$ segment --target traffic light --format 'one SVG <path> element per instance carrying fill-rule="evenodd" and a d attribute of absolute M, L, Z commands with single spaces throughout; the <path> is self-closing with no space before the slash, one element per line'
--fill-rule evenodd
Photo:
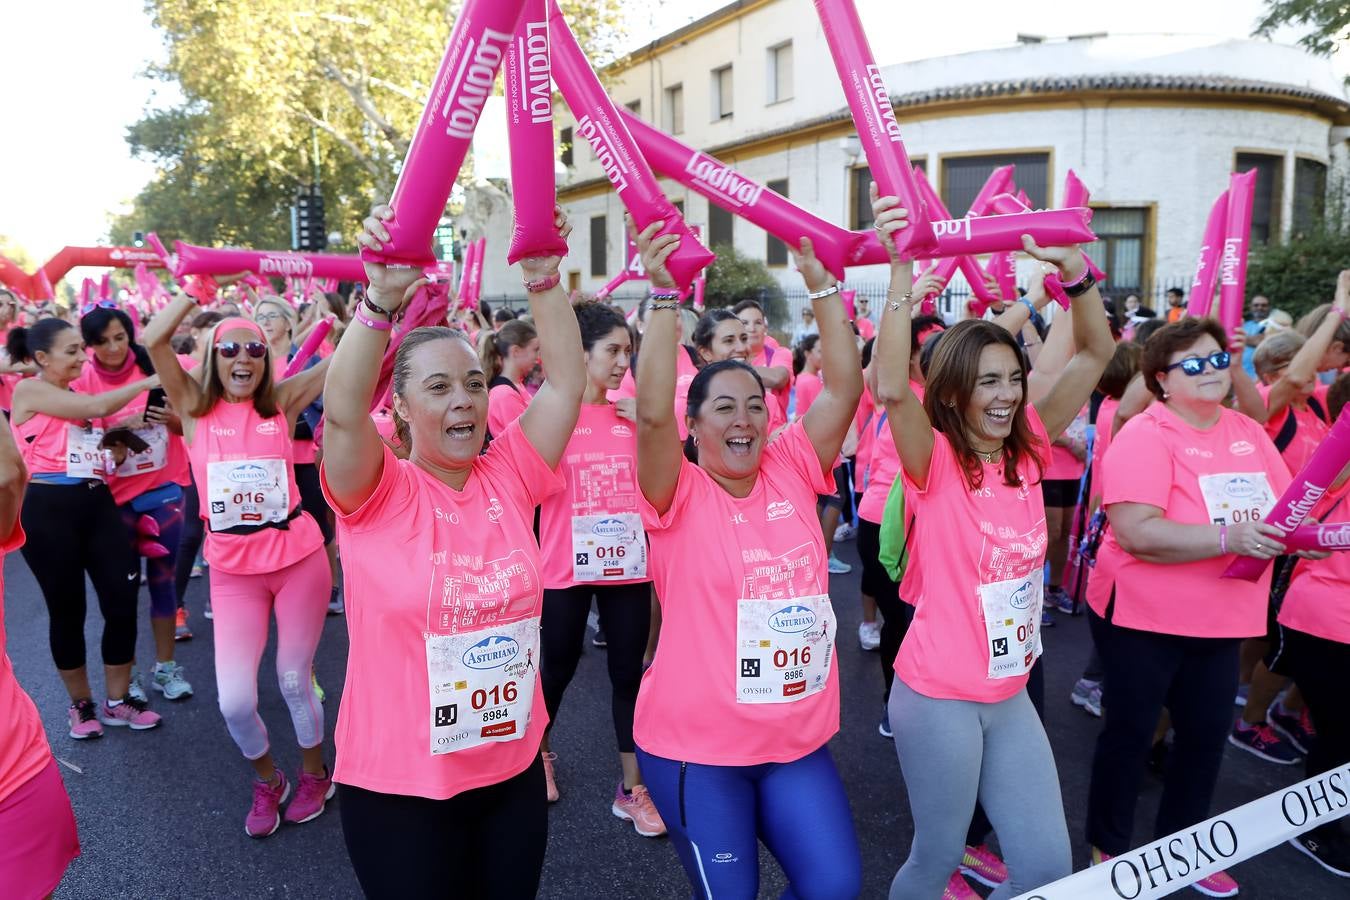
<path fill-rule="evenodd" d="M 295 249 L 302 251 L 316 252 L 324 250 L 327 245 L 327 234 L 325 223 L 323 198 L 318 186 L 312 184 L 298 188 L 294 209 L 294 239 Z"/>

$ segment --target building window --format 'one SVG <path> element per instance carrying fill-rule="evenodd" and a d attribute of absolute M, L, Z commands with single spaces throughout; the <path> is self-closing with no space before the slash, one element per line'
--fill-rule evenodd
<path fill-rule="evenodd" d="M 874 220 L 871 208 L 870 187 L 873 182 L 869 166 L 863 165 L 850 169 L 850 225 L 853 230 L 861 230 L 872 227 Z"/>
<path fill-rule="evenodd" d="M 560 154 L 560 158 L 563 165 L 570 168 L 574 165 L 573 146 L 573 127 L 565 127 L 560 130 L 559 140 L 561 149 Z"/>
<path fill-rule="evenodd" d="M 769 233 L 766 237 L 766 263 L 771 266 L 786 266 L 789 258 L 789 249 L 786 243 Z M 788 179 L 769 180 L 766 184 L 767 188 L 785 197 L 789 197 L 789 183 Z"/>
<path fill-rule="evenodd" d="M 681 199 L 672 200 L 672 204 L 683 219 L 685 210 L 685 201 Z"/>
<path fill-rule="evenodd" d="M 711 79 L 711 101 L 712 117 L 714 121 L 731 117 L 734 111 L 733 80 L 733 72 L 731 64 L 712 70 Z"/>
<path fill-rule="evenodd" d="M 607 218 L 604 214 L 590 218 L 590 274 L 594 277 L 603 277 L 608 274 L 607 265 Z"/>
<path fill-rule="evenodd" d="M 1127 292 L 1140 293 L 1144 286 L 1145 274 L 1145 252 L 1149 214 L 1148 208 L 1122 208 L 1096 208 L 1093 213 L 1092 228 L 1098 239 L 1084 248 L 1096 263 L 1108 273 L 1110 287 L 1113 292 L 1122 295 Z"/>
<path fill-rule="evenodd" d="M 1255 168 L 1257 172 L 1253 202 L 1251 236 L 1253 244 L 1265 244 L 1277 239 L 1280 235 L 1284 156 L 1279 155 L 1256 153 L 1237 153 L 1235 163 L 1235 171 L 1240 173 Z"/>
<path fill-rule="evenodd" d="M 717 206 L 710 203 L 709 207 L 707 240 L 709 247 L 728 246 L 733 245 L 733 236 L 734 220 L 731 213 Z"/>
<path fill-rule="evenodd" d="M 641 117 L 641 100 L 640 98 L 624 104 L 625 108 L 636 117 Z"/>
<path fill-rule="evenodd" d="M 1306 234 L 1318 225 L 1324 214 L 1327 189 L 1327 166 L 1319 161 L 1300 158 L 1295 161 L 1294 195 L 1292 224 L 1294 233 Z"/>
<path fill-rule="evenodd" d="M 665 89 L 664 126 L 668 133 L 673 135 L 683 133 L 684 129 L 684 112 L 682 83 Z"/>
<path fill-rule="evenodd" d="M 1038 209 L 1047 207 L 1049 170 L 1049 153 L 1017 153 L 954 157 L 942 159 L 942 185 L 940 195 L 952 216 L 965 216 L 974 200 L 992 172 L 997 168 L 1010 164 L 1016 166 L 1015 177 L 1018 187 L 1026 191 L 1033 207 Z"/>
<path fill-rule="evenodd" d="M 771 104 L 790 99 L 794 96 L 793 85 L 793 43 L 789 41 L 771 48 L 767 52 L 768 71 L 767 76 L 767 103 Z"/>

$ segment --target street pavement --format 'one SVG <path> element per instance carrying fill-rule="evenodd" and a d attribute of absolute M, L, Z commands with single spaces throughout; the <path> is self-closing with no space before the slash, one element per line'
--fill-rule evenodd
<path fill-rule="evenodd" d="M 238 754 L 217 711 L 210 622 L 202 617 L 208 579 L 193 580 L 187 599 L 196 639 L 178 645 L 178 656 L 197 692 L 193 699 L 171 704 L 152 691 L 152 706 L 166 717 L 162 728 L 141 734 L 111 729 L 101 741 L 75 742 L 66 735 L 66 699 L 47 652 L 47 618 L 39 591 L 18 552 L 6 559 L 6 619 L 10 654 L 20 681 L 38 705 L 75 809 L 83 851 L 56 893 L 56 898 L 353 898 L 361 896 L 346 855 L 336 805 L 311 824 L 284 827 L 265 841 L 246 837 L 242 825 L 250 800 L 251 770 Z M 552 735 L 562 800 L 551 808 L 549 842 L 540 896 L 546 898 L 688 898 L 689 887 L 668 840 L 642 838 L 609 811 L 619 771 L 610 718 L 604 652 L 588 645 Z M 852 803 L 864 864 L 864 898 L 882 898 L 910 843 L 912 823 L 893 743 L 878 736 L 882 682 L 876 653 L 863 652 L 855 640 L 859 611 L 856 550 L 851 542 L 837 545 L 838 556 L 855 564 L 854 573 L 830 579 L 835 608 L 841 624 L 838 660 L 842 693 L 842 728 L 830 745 Z M 1088 863 L 1082 839 L 1090 761 L 1099 722 L 1068 703 L 1068 693 L 1086 659 L 1089 639 L 1085 620 L 1061 615 L 1045 636 L 1048 732 L 1056 754 L 1077 868 Z M 1291 848 L 1283 845 L 1231 869 L 1246 898 L 1329 900 L 1350 896 L 1350 882 L 1333 877 Z M 1302 766 L 1278 767 L 1229 746 L 1214 811 L 1228 809 L 1303 779 Z M 276 685 L 271 646 L 261 665 L 261 713 L 280 763 L 292 774 L 300 767 L 290 722 Z M 328 747 L 342 693 L 347 641 L 344 619 L 330 616 L 315 665 L 326 694 Z M 1148 775 L 1136 822 L 1136 844 L 1149 838 L 1161 782 Z M 780 869 L 761 847 L 761 897 L 779 897 L 786 885 Z M 91 660 L 96 662 L 101 622 L 90 588 L 87 637 Z M 143 591 L 140 659 L 154 660 Z M 810 819 L 809 800 L 803 797 L 801 816 Z M 99 695 L 102 673 L 95 668 L 95 694 Z"/>

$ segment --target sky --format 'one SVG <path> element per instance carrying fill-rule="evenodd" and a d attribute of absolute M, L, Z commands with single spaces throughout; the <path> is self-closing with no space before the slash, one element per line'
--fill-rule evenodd
<path fill-rule="evenodd" d="M 0 127 L 0 235 L 7 235 L 41 261 L 63 246 L 97 244 L 105 239 L 109 218 L 125 207 L 154 173 L 151 164 L 130 157 L 124 131 L 148 109 L 171 105 L 180 97 L 172 86 L 143 77 L 146 66 L 165 57 L 164 45 L 139 0 L 49 0 L 45 2 L 6 3 L 0 58 L 5 62 L 4 125 Z M 1215 34 L 1236 37 L 1248 36 L 1264 5 L 1262 0 L 1134 0 L 1128 3 L 1066 3 L 1061 0 L 952 0 L 939 4 L 884 0 L 856 0 L 876 55 L 884 64 L 1012 44 L 1018 32 L 1056 36 L 1104 31 L 1113 33 L 1166 32 Z M 633 46 L 640 45 L 723 6 L 726 0 L 657 0 L 657 4 L 628 22 Z M 1342 75 L 1350 75 L 1350 50 L 1341 49 L 1334 62 Z M 1291 44 L 1299 35 L 1289 31 L 1276 37 Z"/>

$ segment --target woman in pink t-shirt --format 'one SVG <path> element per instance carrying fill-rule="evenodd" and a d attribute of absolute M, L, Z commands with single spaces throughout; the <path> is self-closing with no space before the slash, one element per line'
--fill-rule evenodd
<path fill-rule="evenodd" d="M 419 328 L 402 336 L 394 361 L 392 401 L 408 459 L 400 461 L 380 440 L 368 413 L 393 322 L 421 284 L 417 270 L 365 263 L 371 288 L 333 357 L 327 393 L 323 485 L 338 518 L 350 642 L 347 676 L 336 732 L 343 829 L 353 868 L 367 895 L 532 897 L 537 892 L 548 830 L 545 779 L 539 747 L 548 719 L 539 674 L 543 563 L 533 533 L 534 507 L 562 486 L 555 471 L 573 435 L 586 378 L 577 321 L 559 284 L 559 256 L 525 258 L 520 263 L 534 321 L 547 339 L 541 346 L 548 379 L 522 414 L 484 447 L 489 413 L 489 376 L 463 333 L 446 327 Z M 378 252 L 392 209 L 379 205 L 365 221 L 359 243 Z M 557 223 L 564 237 L 570 231 L 559 209 Z"/>
<path fill-rule="evenodd" d="M 751 364 L 749 331 L 740 318 L 726 309 L 713 309 L 701 316 L 693 332 L 691 340 L 700 361 L 700 369 L 714 363 L 732 359 L 740 360 L 755 368 L 758 375 L 759 369 Z M 770 436 L 787 421 L 785 411 L 776 394 L 771 389 L 764 398 L 770 425 Z"/>
<path fill-rule="evenodd" d="M 747 329 L 748 345 L 747 360 L 761 377 L 767 389 L 774 393 L 781 409 L 786 410 L 794 380 L 792 353 L 790 349 L 780 347 L 767 333 L 767 318 L 762 307 L 756 300 L 744 299 L 735 304 L 732 311 Z"/>
<path fill-rule="evenodd" d="M 1040 649 L 1042 573 L 1046 550 L 1045 511 L 1038 483 L 1047 468 L 1051 441 L 1065 430 L 1087 400 L 1113 350 L 1096 286 L 1077 248 L 1041 248 L 1024 235 L 1024 248 L 1033 257 L 1056 265 L 1074 303 L 1073 338 L 1077 353 L 1037 403 L 1027 403 L 1028 364 L 1013 336 L 999 324 L 966 319 L 947 331 L 935 347 L 921 405 L 909 382 L 913 288 L 912 262 L 897 258 L 892 237 L 908 220 L 895 197 L 878 198 L 872 189 L 876 228 L 892 257 L 891 280 L 874 350 L 878 399 L 884 404 L 902 468 L 907 512 L 915 517 L 908 550 L 924 562 L 914 617 L 898 657 L 888 710 L 916 828 L 909 856 L 892 883 L 891 897 L 939 897 L 961 860 L 977 798 L 999 836 L 1010 877 L 992 896 L 1011 896 L 1069 874 L 1071 854 L 1057 774 L 1049 744 L 1025 686 Z"/>
<path fill-rule="evenodd" d="M 658 221 L 636 236 L 655 296 L 640 362 L 638 382 L 638 475 L 655 589 L 662 605 L 662 636 L 653 664 L 642 680 L 634 731 L 642 772 L 692 885 L 700 895 L 750 897 L 758 890 L 757 839 L 761 839 L 782 865 L 795 896 L 853 897 L 861 890 L 860 854 L 842 785 L 826 745 L 839 728 L 839 676 L 833 663 L 838 628 L 829 599 L 825 546 L 816 516 L 816 495 L 832 491 L 829 476 L 850 426 L 862 388 L 857 349 L 834 283 L 804 238 L 796 262 L 811 292 L 824 348 L 826 385 L 806 416 L 771 439 L 766 386 L 745 360 L 744 325 L 709 313 L 700 324 L 706 364 L 688 388 L 688 443 L 683 454 L 671 408 L 676 382 L 678 294 L 664 262 L 680 241 L 674 234 L 657 238 Z"/>
<path fill-rule="evenodd" d="M 482 331 L 479 340 L 479 354 L 484 371 L 489 377 L 489 394 L 488 431 L 491 436 L 499 435 L 525 411 L 530 399 L 524 385 L 525 380 L 539 363 L 540 342 L 536 328 L 528 322 L 512 318 L 495 331 Z"/>
<path fill-rule="evenodd" d="M 331 578 L 318 525 L 301 507 L 294 472 L 293 428 L 297 416 L 321 393 L 324 368 L 320 365 L 277 383 L 264 332 L 254 321 L 237 317 L 221 320 L 210 333 L 201 381 L 184 370 L 169 341 L 183 319 L 195 310 L 195 300 L 179 292 L 146 328 L 145 341 L 173 408 L 179 410 L 206 533 L 205 556 L 210 566 L 216 676 L 220 708 L 232 738 L 255 772 L 245 832 L 258 839 L 274 833 L 282 821 L 280 808 L 291 794 L 291 785 L 273 760 L 268 732 L 257 712 L 258 668 L 273 617 L 277 625 L 276 678 L 289 710 L 303 761 L 296 791 L 285 812 L 285 821 L 298 825 L 321 815 L 334 790 L 324 758 L 324 715 L 309 678 L 327 610 Z"/>
<path fill-rule="evenodd" d="M 1270 571 L 1256 582 L 1219 578 L 1236 553 L 1270 561 L 1283 552 L 1279 531 L 1261 521 L 1291 480 L 1287 469 L 1261 425 L 1224 405 L 1234 377 L 1224 331 L 1214 320 L 1189 318 L 1157 329 L 1143 350 L 1139 369 L 1156 402 L 1120 428 L 1102 462 L 1103 502 L 1109 523 L 1088 586 L 1090 622 L 1103 663 L 1107 689 L 1104 727 L 1096 747 L 1089 798 L 1087 835 L 1095 861 L 1125 852 L 1133 846 L 1132 827 L 1140 782 L 1162 708 L 1169 709 L 1175 736 L 1168 762 L 1169 772 L 1153 837 L 1170 834 L 1206 818 L 1231 722 L 1230 704 L 1237 687 L 1239 641 L 1265 632 Z M 1215 897 L 1237 892 L 1236 882 L 1219 871 L 1198 883 Z"/>

